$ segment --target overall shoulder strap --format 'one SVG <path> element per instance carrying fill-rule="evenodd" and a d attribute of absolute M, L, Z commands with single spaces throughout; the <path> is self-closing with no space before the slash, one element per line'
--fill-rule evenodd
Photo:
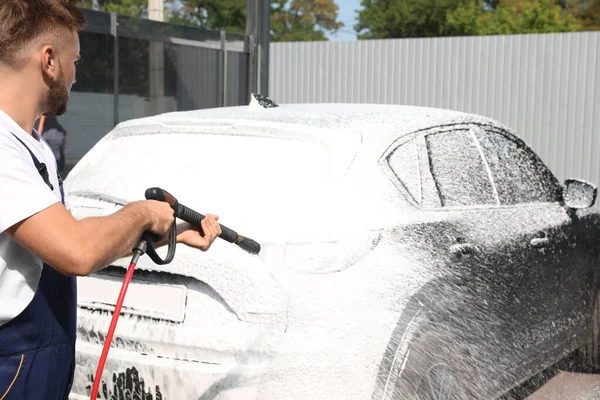
<path fill-rule="evenodd" d="M 29 148 L 18 136 L 11 132 L 12 135 L 27 149 L 31 156 L 35 165 L 39 172 L 41 164 L 43 164 L 45 167 L 45 164 L 41 163 L 31 150 Z"/>
<path fill-rule="evenodd" d="M 41 163 L 35 155 L 30 149 L 18 136 L 11 132 L 12 135 L 27 149 L 30 154 L 36 168 L 44 181 L 52 191 L 54 188 L 50 181 L 48 172 L 47 167 L 45 163 Z M 61 192 L 62 202 L 64 205 L 64 194 L 62 184 L 62 178 L 59 173 L 57 168 L 57 172 L 60 189 Z"/>

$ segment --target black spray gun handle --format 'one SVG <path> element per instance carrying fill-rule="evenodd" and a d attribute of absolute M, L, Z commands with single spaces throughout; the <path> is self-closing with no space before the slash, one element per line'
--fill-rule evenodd
<path fill-rule="evenodd" d="M 175 212 L 175 217 L 185 221 L 189 223 L 201 231 L 201 222 L 205 217 L 205 216 L 189 208 L 178 202 L 176 198 L 166 191 L 160 188 L 154 187 L 146 190 L 145 195 L 146 199 L 166 202 L 172 207 Z M 257 254 L 260 252 L 261 248 L 260 244 L 253 240 L 238 234 L 237 232 L 221 224 L 220 225 L 222 232 L 219 237 L 229 242 L 237 245 L 244 250 L 252 254 Z"/>

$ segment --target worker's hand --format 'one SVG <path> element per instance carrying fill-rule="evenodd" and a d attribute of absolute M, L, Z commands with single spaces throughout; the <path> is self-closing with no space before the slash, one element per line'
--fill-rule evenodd
<path fill-rule="evenodd" d="M 203 251 L 207 251 L 218 236 L 223 232 L 218 222 L 218 216 L 210 214 L 206 214 L 204 219 L 201 221 L 202 233 L 197 229 L 190 225 L 188 225 L 188 229 L 182 231 L 177 237 L 177 242 L 182 243 L 191 247 L 199 249 Z"/>
<path fill-rule="evenodd" d="M 151 220 L 151 223 L 148 229 L 153 233 L 159 235 L 163 235 L 167 233 L 175 220 L 174 211 L 168 203 L 154 200 L 146 200 L 145 204 L 148 209 L 148 214 Z"/>

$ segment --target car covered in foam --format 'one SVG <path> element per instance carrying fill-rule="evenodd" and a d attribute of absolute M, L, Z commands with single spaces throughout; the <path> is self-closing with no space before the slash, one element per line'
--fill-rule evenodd
<path fill-rule="evenodd" d="M 88 152 L 66 178 L 67 203 L 76 219 L 111 214 L 130 201 L 143 199 L 146 188 L 160 187 L 170 192 L 183 204 L 199 212 L 217 214 L 223 224 L 260 242 L 261 254 L 253 255 L 220 239 L 206 253 L 179 245 L 172 263 L 158 266 L 146 256 L 141 257 L 130 285 L 103 376 L 99 398 L 192 399 L 494 399 L 578 349 L 593 362 L 598 354 L 588 351 L 599 340 L 588 327 L 597 320 L 598 215 L 593 208 L 596 186 L 581 180 L 559 182 L 534 152 L 510 129 L 489 118 L 447 110 L 392 105 L 332 104 L 266 105 L 253 101 L 251 105 L 169 113 L 120 123 Z M 77 365 L 72 399 L 87 399 L 129 258 L 123 258 L 100 272 L 79 279 Z"/>

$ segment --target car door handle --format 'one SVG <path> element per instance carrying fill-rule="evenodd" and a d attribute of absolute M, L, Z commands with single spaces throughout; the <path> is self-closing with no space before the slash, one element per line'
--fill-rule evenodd
<path fill-rule="evenodd" d="M 547 246 L 549 243 L 550 242 L 548 238 L 546 237 L 538 237 L 540 238 L 535 238 L 531 239 L 530 243 L 532 247 L 538 248 Z"/>
<path fill-rule="evenodd" d="M 475 248 L 472 244 L 468 243 L 462 243 L 458 244 L 455 244 L 450 247 L 450 251 L 453 255 L 457 256 L 468 255 L 472 254 L 475 252 Z"/>

